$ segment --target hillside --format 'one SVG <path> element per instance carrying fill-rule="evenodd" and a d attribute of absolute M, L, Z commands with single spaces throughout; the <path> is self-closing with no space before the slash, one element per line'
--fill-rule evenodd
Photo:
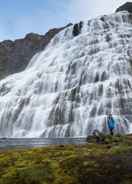
<path fill-rule="evenodd" d="M 54 36 L 66 27 L 70 25 L 72 24 L 70 24 L 66 26 L 61 28 L 55 28 L 48 31 L 45 35 L 41 35 L 33 33 L 30 33 L 25 36 L 25 37 L 26 38 L 14 40 L 16 41 L 7 40 L 0 42 L 0 79 L 2 79 L 6 77 L 11 74 L 20 72 L 25 69 L 28 64 L 29 63 L 31 58 L 37 53 L 45 49 L 45 48 Z"/>

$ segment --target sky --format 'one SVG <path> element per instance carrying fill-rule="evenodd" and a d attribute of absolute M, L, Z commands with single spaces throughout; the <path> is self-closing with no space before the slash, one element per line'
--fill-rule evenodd
<path fill-rule="evenodd" d="M 126 2 L 126 0 L 0 0 L 0 40 L 10 39 L 12 40 L 24 37 L 26 33 L 33 32 L 41 34 L 45 34 L 49 29 L 56 27 L 61 27 L 69 23 L 79 22 L 80 20 L 84 20 L 92 18 L 94 18 L 100 15 L 113 13 L 117 7 Z"/>

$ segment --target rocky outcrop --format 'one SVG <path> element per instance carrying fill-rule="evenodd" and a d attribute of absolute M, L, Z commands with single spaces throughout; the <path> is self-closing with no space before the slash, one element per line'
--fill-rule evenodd
<path fill-rule="evenodd" d="M 9 40 L 3 41 L 0 44 L 0 79 L 1 79 L 11 74 L 19 72 L 25 69 L 29 62 L 32 57 L 38 52 L 44 49 L 53 37 L 59 32 L 65 28 L 65 27 L 61 27 L 63 28 L 57 28 L 49 30 L 45 35 L 41 35 L 33 33 L 30 33 L 25 36 L 25 38 L 16 40 L 14 41 Z M 66 26 L 66 27 L 72 25 L 70 24 Z"/>
<path fill-rule="evenodd" d="M 73 28 L 73 36 L 78 36 L 81 32 L 81 30 L 83 26 L 83 22 L 81 22 L 79 23 L 74 25 Z"/>
<path fill-rule="evenodd" d="M 116 12 L 123 11 L 129 11 L 127 12 L 132 13 L 132 2 L 126 2 L 126 3 L 119 7 L 116 11 Z"/>

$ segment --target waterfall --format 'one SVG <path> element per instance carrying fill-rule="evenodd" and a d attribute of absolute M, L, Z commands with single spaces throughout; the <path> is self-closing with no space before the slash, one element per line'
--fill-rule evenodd
<path fill-rule="evenodd" d="M 103 132 L 108 132 L 106 117 L 111 112 L 116 121 L 116 132 L 128 133 L 128 132 L 132 131 L 131 125 L 132 119 L 132 15 L 127 12 L 119 12 L 111 15 L 105 15 L 89 21 L 81 22 L 65 29 L 55 36 L 45 50 L 35 55 L 32 59 L 27 67 L 23 72 L 12 75 L 0 81 L 0 137 L 20 138 L 25 137 L 77 137 L 90 135 L 96 129 Z"/>

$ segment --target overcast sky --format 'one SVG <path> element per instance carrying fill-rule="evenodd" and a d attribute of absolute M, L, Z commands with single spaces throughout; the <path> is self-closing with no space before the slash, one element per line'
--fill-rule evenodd
<path fill-rule="evenodd" d="M 113 13 L 116 8 L 123 3 L 127 1 L 125 0 L 0 0 L 0 40 L 9 39 L 14 39 L 24 37 L 24 35 L 30 32 L 34 32 L 38 33 L 43 34 L 49 30 L 50 28 L 63 26 L 71 22 L 77 22 L 84 19 L 88 19 L 93 18 L 100 15 L 105 14 Z"/>

